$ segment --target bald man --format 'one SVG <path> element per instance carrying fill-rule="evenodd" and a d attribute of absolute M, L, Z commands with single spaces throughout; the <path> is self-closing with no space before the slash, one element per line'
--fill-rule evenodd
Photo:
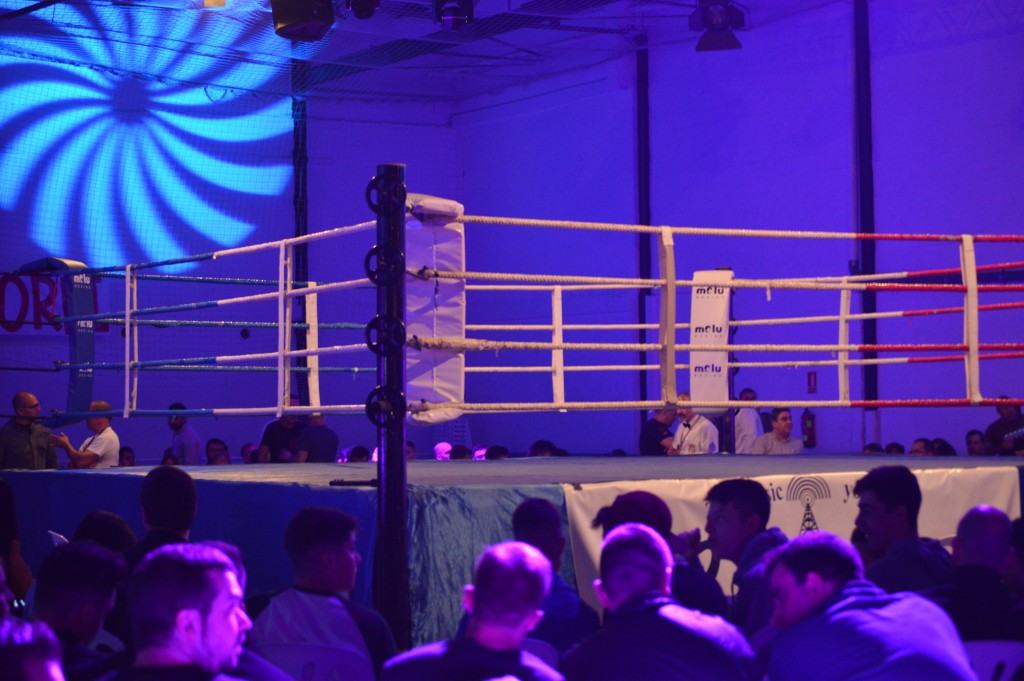
<path fill-rule="evenodd" d="M 942 606 L 950 616 L 964 641 L 981 640 L 1012 640 L 1024 642 L 1024 603 L 1004 584 L 1004 575 L 1011 561 L 1013 532 L 1011 520 L 1001 509 L 983 505 L 969 510 L 959 523 L 953 545 L 954 572 L 950 583 L 927 590 L 921 593 Z"/>
<path fill-rule="evenodd" d="M 111 426 L 111 418 L 107 415 L 97 415 L 86 418 L 86 427 L 93 433 L 77 450 L 72 446 L 66 434 L 51 435 L 49 439 L 52 444 L 65 450 L 69 457 L 71 468 L 102 468 L 117 467 L 119 460 L 120 441 Z M 104 401 L 95 401 L 90 404 L 90 412 L 111 412 L 111 405 Z"/>
<path fill-rule="evenodd" d="M 0 469 L 30 469 L 35 470 L 47 468 L 53 469 L 57 468 L 57 457 L 55 447 L 50 441 L 50 430 L 38 423 L 41 410 L 40 401 L 30 392 L 18 392 L 12 399 L 14 415 L 0 430 Z"/>

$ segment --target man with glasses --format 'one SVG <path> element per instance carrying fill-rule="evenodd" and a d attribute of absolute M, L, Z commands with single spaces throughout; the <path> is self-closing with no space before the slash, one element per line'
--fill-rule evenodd
<path fill-rule="evenodd" d="M 41 411 L 39 400 L 30 392 L 18 392 L 13 399 L 14 416 L 0 429 L 0 469 L 57 469 L 57 456 L 55 446 L 49 442 L 50 430 L 37 422 Z"/>

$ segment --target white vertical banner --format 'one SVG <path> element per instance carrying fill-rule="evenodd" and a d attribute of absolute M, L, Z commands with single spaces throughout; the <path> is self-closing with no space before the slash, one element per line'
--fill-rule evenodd
<path fill-rule="evenodd" d="M 733 278 L 732 270 L 695 271 L 693 278 L 695 282 L 691 293 L 690 342 L 697 345 L 727 345 L 729 338 L 729 325 L 731 289 L 721 284 L 730 282 Z M 728 362 L 728 351 L 691 351 L 689 358 L 689 390 L 692 401 L 725 401 L 729 399 Z M 709 416 L 717 416 L 725 412 L 724 408 L 713 409 L 695 408 L 696 412 Z"/>
<path fill-rule="evenodd" d="M 464 211 L 463 206 L 455 201 L 410 193 L 407 202 L 413 216 L 406 223 L 406 271 L 414 273 L 425 267 L 431 269 L 457 271 L 465 271 L 464 225 L 459 221 Z M 460 339 L 465 338 L 465 280 L 439 279 L 424 279 L 406 276 L 406 315 L 407 337 L 446 337 Z M 407 400 L 410 405 L 421 400 L 436 403 L 464 401 L 464 356 L 457 351 L 437 349 L 416 350 L 406 347 Z M 409 420 L 420 424 L 443 423 L 461 416 L 460 410 L 448 409 L 409 415 Z"/>

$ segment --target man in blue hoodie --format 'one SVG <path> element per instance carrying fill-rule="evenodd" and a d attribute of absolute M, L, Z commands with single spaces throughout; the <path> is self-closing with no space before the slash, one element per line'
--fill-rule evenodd
<path fill-rule="evenodd" d="M 727 479 L 710 488 L 705 500 L 709 504 L 705 530 L 708 536 L 707 545 L 712 551 L 713 560 L 728 560 L 736 565 L 733 581 L 733 596 L 728 619 L 750 639 L 769 624 L 772 606 L 768 582 L 761 559 L 769 551 L 786 543 L 788 537 L 777 527 L 768 528 L 771 504 L 767 490 L 758 481 L 747 479 Z M 698 529 L 680 537 L 689 548 L 687 559 L 693 564 L 700 542 Z"/>
<path fill-rule="evenodd" d="M 883 558 L 867 569 L 866 578 L 890 593 L 900 591 L 918 591 L 948 583 L 953 579 L 953 558 L 938 540 L 918 536 L 918 517 L 922 501 L 922 494 L 917 479 L 907 467 L 897 465 L 877 467 L 855 483 L 853 492 L 858 498 L 858 514 L 855 525 L 863 532 L 869 549 L 883 554 Z"/>

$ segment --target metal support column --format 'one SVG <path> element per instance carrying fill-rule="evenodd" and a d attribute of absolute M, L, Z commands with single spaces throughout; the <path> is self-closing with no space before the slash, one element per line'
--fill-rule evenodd
<path fill-rule="evenodd" d="M 378 465 L 378 526 L 374 583 L 375 605 L 390 626 L 400 648 L 409 647 L 411 640 L 410 591 L 409 587 L 405 441 L 405 416 L 406 412 L 404 347 L 406 339 L 405 324 L 405 165 L 381 164 L 366 191 L 367 202 L 377 216 L 377 242 L 365 258 L 366 274 L 377 287 L 377 314 L 366 328 L 367 346 L 377 356 L 378 384 L 367 399 L 366 414 L 377 427 L 379 456 Z"/>

